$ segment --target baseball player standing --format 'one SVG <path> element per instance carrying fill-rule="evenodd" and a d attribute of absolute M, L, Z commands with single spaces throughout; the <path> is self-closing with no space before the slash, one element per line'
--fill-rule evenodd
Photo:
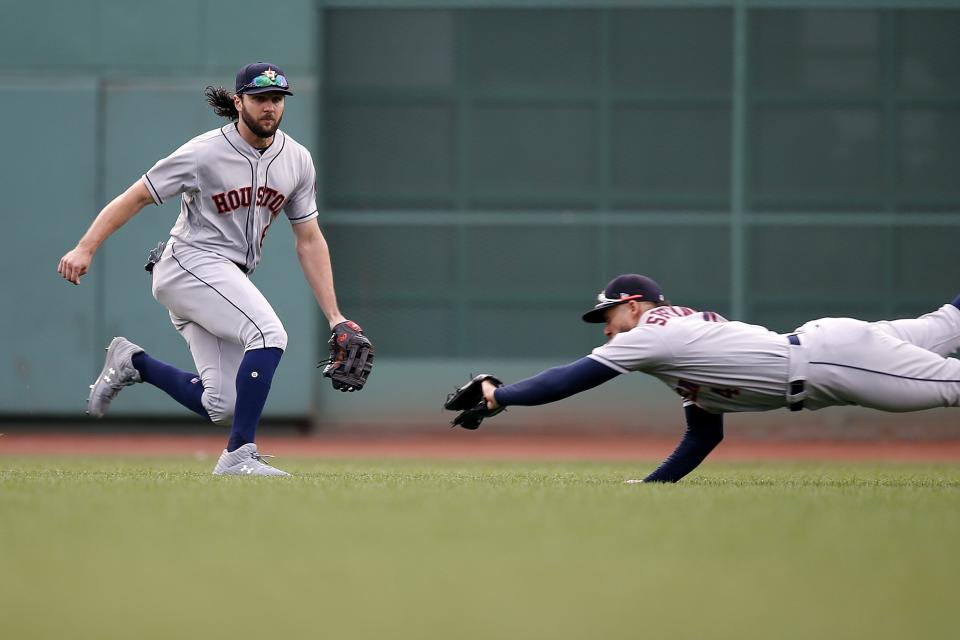
<path fill-rule="evenodd" d="M 572 364 L 549 369 L 533 377 L 505 386 L 480 375 L 458 391 L 460 395 L 479 380 L 484 400 L 463 412 L 456 423 L 471 428 L 508 406 L 546 404 L 589 389 L 622 374 L 638 370 L 658 378 L 683 398 L 687 427 L 684 437 L 670 456 L 643 481 L 650 482 L 676 482 L 698 466 L 722 439 L 724 412 L 765 411 L 780 408 L 817 410 L 828 406 L 857 405 L 892 412 L 916 411 L 930 408 L 960 406 L 960 360 L 945 357 L 960 349 L 960 297 L 932 312 L 915 319 L 869 322 L 848 318 L 824 318 L 808 322 L 789 334 L 779 334 L 760 326 L 728 321 L 716 313 L 671 305 L 656 282 L 642 275 L 626 274 L 614 278 L 598 295 L 598 303 L 582 317 L 588 323 L 603 323 L 608 342 Z"/>
<path fill-rule="evenodd" d="M 212 472 L 217 475 L 290 475 L 267 464 L 256 449 L 255 432 L 270 389 L 272 378 L 287 344 L 287 335 L 277 314 L 249 277 L 260 262 L 263 242 L 269 228 L 282 210 L 293 227 L 297 254 L 303 273 L 333 331 L 331 345 L 354 345 L 363 357 L 359 375 L 341 377 L 343 358 L 323 370 L 337 388 L 348 392 L 362 387 L 370 368 L 372 347 L 356 324 L 345 319 L 337 307 L 328 247 L 316 220 L 315 171 L 310 152 L 278 128 L 284 113 L 286 96 L 293 95 L 284 72 L 274 64 L 260 62 L 244 66 L 237 75 L 234 96 L 222 88 L 207 87 L 206 96 L 218 115 L 231 119 L 229 124 L 197 136 L 160 161 L 128 189 L 103 208 L 79 243 L 60 260 L 57 271 L 75 286 L 88 271 L 95 252 L 108 237 L 148 204 L 159 204 L 180 195 L 182 209 L 168 241 L 152 253 L 146 269 L 152 272 L 152 294 L 168 311 L 173 324 L 187 342 L 198 372 L 185 372 L 154 358 L 122 336 L 111 340 L 103 370 L 91 387 L 86 410 L 92 417 L 102 417 L 122 387 L 143 381 L 158 387 L 188 409 L 213 422 L 232 425 L 229 441 Z"/>

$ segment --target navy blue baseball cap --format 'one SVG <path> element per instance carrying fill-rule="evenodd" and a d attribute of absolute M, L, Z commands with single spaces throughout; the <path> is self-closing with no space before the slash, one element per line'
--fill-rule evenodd
<path fill-rule="evenodd" d="M 605 309 L 633 300 L 657 303 L 665 300 L 662 290 L 654 280 L 646 276 L 635 274 L 623 274 L 610 281 L 597 297 L 598 302 L 593 308 L 582 315 L 582 319 L 588 323 L 605 323 Z"/>
<path fill-rule="evenodd" d="M 287 95 L 294 95 L 289 87 L 289 82 L 283 71 L 276 65 L 266 62 L 256 62 L 245 66 L 237 73 L 235 93 L 251 95 L 269 92 L 278 92 Z"/>

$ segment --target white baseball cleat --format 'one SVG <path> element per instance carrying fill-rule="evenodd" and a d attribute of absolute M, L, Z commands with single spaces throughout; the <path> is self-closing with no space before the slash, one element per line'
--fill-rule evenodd
<path fill-rule="evenodd" d="M 87 400 L 87 414 L 96 418 L 102 418 L 109 408 L 113 400 L 123 387 L 142 382 L 141 374 L 133 367 L 132 358 L 136 353 L 144 352 L 142 348 L 123 337 L 115 337 L 106 349 L 106 356 L 104 366 L 94 384 L 90 385 L 90 393 Z"/>
<path fill-rule="evenodd" d="M 219 459 L 213 471 L 213 475 L 233 475 L 288 476 L 292 475 L 269 465 L 264 458 L 273 456 L 262 455 L 257 452 L 256 444 L 248 443 L 231 452 L 224 450 Z"/>

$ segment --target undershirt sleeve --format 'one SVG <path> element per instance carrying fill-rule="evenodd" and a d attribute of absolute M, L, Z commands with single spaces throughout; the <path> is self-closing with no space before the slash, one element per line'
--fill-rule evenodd
<path fill-rule="evenodd" d="M 619 372 L 588 357 L 584 357 L 570 364 L 548 369 L 532 377 L 498 388 L 493 395 L 500 406 L 532 406 L 554 402 L 597 386 L 616 377 Z"/>
<path fill-rule="evenodd" d="M 723 414 L 710 413 L 691 403 L 685 406 L 687 429 L 682 440 L 666 460 L 654 471 L 645 478 L 643 482 L 658 482 L 673 483 L 677 482 L 697 467 L 706 457 L 723 439 Z"/>

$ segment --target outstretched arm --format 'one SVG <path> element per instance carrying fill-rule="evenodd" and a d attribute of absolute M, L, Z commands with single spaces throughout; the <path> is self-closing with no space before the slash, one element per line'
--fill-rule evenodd
<path fill-rule="evenodd" d="M 134 216 L 145 206 L 153 202 L 153 198 L 142 181 L 138 180 L 122 194 L 118 196 L 103 208 L 75 248 L 70 251 L 61 258 L 57 270 L 64 278 L 75 285 L 79 284 L 80 277 L 87 273 L 94 254 L 105 240 Z"/>
<path fill-rule="evenodd" d="M 531 406 L 554 402 L 597 386 L 616 377 L 618 372 L 588 357 L 584 357 L 570 364 L 548 369 L 535 376 L 498 388 L 486 380 L 483 385 L 484 393 L 489 409 L 514 405 Z"/>
<path fill-rule="evenodd" d="M 338 310 L 334 287 L 332 269 L 328 246 L 316 220 L 313 220 L 293 225 L 297 256 L 305 277 L 313 292 L 315 297 L 331 328 L 347 319 Z"/>
<path fill-rule="evenodd" d="M 643 482 L 664 482 L 675 483 L 694 470 L 723 439 L 723 414 L 712 414 L 693 404 L 685 406 L 687 429 L 682 440 L 668 458 L 654 471 L 645 478 Z"/>

